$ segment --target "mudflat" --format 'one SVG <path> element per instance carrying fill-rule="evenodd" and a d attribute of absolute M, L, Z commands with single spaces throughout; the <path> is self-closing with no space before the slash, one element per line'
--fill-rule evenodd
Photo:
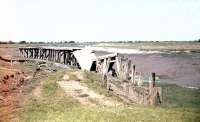
<path fill-rule="evenodd" d="M 200 53 L 157 53 L 155 54 L 134 54 L 126 55 L 126 57 L 128 57 L 132 59 L 132 60 L 135 64 L 137 68 L 137 71 L 142 72 L 143 75 L 148 76 L 149 74 L 147 73 L 152 72 L 156 72 L 161 83 L 162 82 L 171 83 L 186 87 L 200 87 Z"/>

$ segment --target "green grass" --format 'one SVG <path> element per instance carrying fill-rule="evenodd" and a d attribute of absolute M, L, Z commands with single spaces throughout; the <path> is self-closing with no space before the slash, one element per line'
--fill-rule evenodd
<path fill-rule="evenodd" d="M 19 117 L 18 121 L 31 122 L 45 121 L 50 122 L 94 122 L 132 122 L 136 121 L 145 122 L 161 122 L 159 121 L 168 122 L 195 122 L 200 121 L 200 114 L 199 109 L 191 108 L 182 108 L 178 107 L 174 108 L 168 107 L 158 107 L 146 106 L 136 105 L 132 106 L 110 107 L 102 107 L 98 106 L 94 107 L 84 106 L 79 103 L 71 97 L 67 97 L 62 89 L 57 85 L 56 80 L 60 80 L 63 75 L 64 75 L 65 71 L 60 71 L 56 73 L 49 76 L 42 85 L 42 95 L 40 99 L 32 97 L 31 98 L 19 113 L 18 117 Z M 102 90 L 96 86 L 94 82 L 98 77 L 94 75 L 89 73 L 90 74 L 86 74 L 87 78 L 87 83 L 91 88 L 96 89 L 100 92 Z"/>
<path fill-rule="evenodd" d="M 73 80 L 78 81 L 81 79 L 77 79 L 79 78 L 74 74 L 70 72 L 67 73 L 69 77 L 69 80 Z"/>
<path fill-rule="evenodd" d="M 163 99 L 164 103 L 162 103 L 166 106 L 183 107 L 187 107 L 200 108 L 200 90 L 194 89 L 185 88 L 172 84 L 161 84 L 163 93 Z"/>
<path fill-rule="evenodd" d="M 100 94 L 103 94 L 108 97 L 112 98 L 112 99 L 117 101 L 122 102 L 122 99 L 118 97 L 111 93 L 108 94 L 108 91 L 99 84 L 96 82 L 101 82 L 101 76 L 95 73 L 86 71 L 83 71 L 83 73 L 85 80 L 81 81 L 83 83 L 87 85 L 87 87 L 91 89 Z"/>

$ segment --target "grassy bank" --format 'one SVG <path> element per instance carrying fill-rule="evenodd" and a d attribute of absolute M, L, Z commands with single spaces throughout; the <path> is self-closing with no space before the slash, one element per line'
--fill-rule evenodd
<path fill-rule="evenodd" d="M 65 95 L 64 91 L 60 88 L 56 82 L 58 80 L 60 80 L 65 73 L 65 71 L 59 71 L 51 75 L 45 80 L 41 87 L 41 96 L 38 98 L 34 97 L 30 97 L 27 103 L 19 113 L 18 118 L 19 116 L 19 121 L 24 121 L 29 122 L 34 121 L 45 121 L 52 122 L 50 121 L 69 122 L 78 122 L 76 121 L 85 122 L 83 121 L 92 122 L 118 122 L 147 121 L 151 121 L 158 122 L 162 121 L 177 122 L 177 121 L 184 122 L 196 122 L 200 120 L 200 114 L 199 110 L 194 108 L 166 107 L 160 107 L 144 106 L 138 105 L 132 106 L 110 107 L 90 107 L 82 105 L 72 98 Z M 99 89 L 99 87 L 94 85 L 93 82 L 97 77 L 91 74 L 85 74 L 87 77 L 85 83 L 91 88 L 103 93 L 102 89 Z M 75 76 L 72 77 L 75 78 Z"/>
<path fill-rule="evenodd" d="M 164 106 L 177 107 L 184 107 L 199 108 L 200 110 L 200 91 L 199 89 L 195 89 L 185 88 L 178 86 L 174 84 L 160 84 L 161 88 L 162 86 Z"/>

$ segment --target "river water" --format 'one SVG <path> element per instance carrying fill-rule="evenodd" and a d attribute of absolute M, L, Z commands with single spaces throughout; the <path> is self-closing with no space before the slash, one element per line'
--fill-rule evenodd
<path fill-rule="evenodd" d="M 128 54 L 124 54 L 123 53 L 124 57 L 131 59 L 132 61 L 136 66 L 136 71 L 141 72 L 144 77 L 148 77 L 149 76 L 151 72 L 155 72 L 158 78 L 157 81 L 167 83 L 177 84 L 177 85 L 185 87 L 191 87 L 200 88 L 200 53 L 196 52 L 187 53 L 183 52 L 176 53 L 174 52 L 171 53 L 167 52 L 163 52 L 159 53 L 146 53 Z M 108 54 L 108 52 L 102 51 L 98 51 L 98 54 L 101 55 Z"/>

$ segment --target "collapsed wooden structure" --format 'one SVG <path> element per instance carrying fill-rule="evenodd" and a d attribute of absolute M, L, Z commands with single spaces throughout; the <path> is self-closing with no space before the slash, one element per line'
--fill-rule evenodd
<path fill-rule="evenodd" d="M 156 77 L 155 73 L 152 73 L 150 77 L 149 75 L 149 80 L 148 85 L 145 86 L 143 85 L 144 81 L 143 76 L 142 78 L 141 72 L 136 72 L 136 67 L 132 61 L 127 58 L 125 58 L 121 55 L 120 55 L 116 53 L 115 54 L 111 54 L 98 57 L 94 60 L 92 70 L 93 70 L 101 74 L 102 74 L 102 81 L 99 83 L 103 86 L 108 89 L 109 92 L 113 92 L 115 94 L 133 102 L 148 105 L 157 105 L 161 104 L 162 100 L 162 92 L 161 87 L 156 87 L 155 82 L 155 77 Z"/>
<path fill-rule="evenodd" d="M 155 86 L 155 73 L 152 73 L 149 79 L 149 84 L 145 86 L 143 84 L 144 80 L 141 74 L 141 72 L 136 72 L 136 67 L 132 61 L 127 58 L 124 58 L 123 55 L 117 54 L 117 53 L 100 56 L 95 56 L 94 52 L 90 50 L 86 50 L 79 48 L 74 48 L 72 47 L 68 48 L 64 48 L 58 47 L 60 48 L 50 47 L 26 47 L 22 48 L 19 48 L 21 55 L 26 58 L 33 59 L 37 59 L 50 61 L 76 67 L 78 68 L 96 72 L 102 75 L 102 81 L 98 83 L 107 88 L 108 92 L 111 92 L 117 95 L 127 99 L 133 102 L 147 105 L 149 104 L 154 105 L 161 104 L 162 99 L 162 95 L 161 88 Z"/>

